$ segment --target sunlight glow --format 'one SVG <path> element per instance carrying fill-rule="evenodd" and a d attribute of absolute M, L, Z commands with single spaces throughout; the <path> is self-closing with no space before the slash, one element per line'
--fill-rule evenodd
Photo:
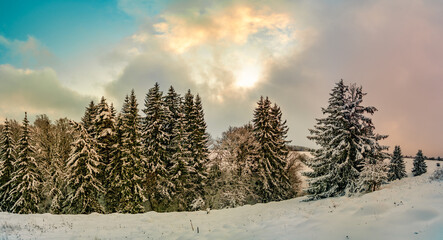
<path fill-rule="evenodd" d="M 238 87 L 245 88 L 250 88 L 254 86 L 258 81 L 262 72 L 260 67 L 257 63 L 257 65 L 249 65 L 243 66 L 236 76 L 236 84 Z"/>

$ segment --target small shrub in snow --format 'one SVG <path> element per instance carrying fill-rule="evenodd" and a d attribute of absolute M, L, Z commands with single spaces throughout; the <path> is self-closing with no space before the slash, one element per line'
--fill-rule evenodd
<path fill-rule="evenodd" d="M 433 174 L 431 175 L 430 179 L 433 180 L 442 181 L 443 179 L 443 170 L 442 168 L 438 168 L 440 169 L 435 170 Z"/>

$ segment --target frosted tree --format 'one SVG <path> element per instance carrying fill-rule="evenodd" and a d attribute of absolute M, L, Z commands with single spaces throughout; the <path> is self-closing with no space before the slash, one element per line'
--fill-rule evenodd
<path fill-rule="evenodd" d="M 34 157 L 35 153 L 35 149 L 30 138 L 31 132 L 30 134 L 29 122 L 27 118 L 27 114 L 25 112 L 25 117 L 23 121 L 22 132 L 18 147 L 18 154 L 16 162 L 14 164 L 14 172 L 11 179 L 12 189 L 10 193 L 11 194 L 9 200 L 13 202 L 12 206 L 10 210 L 15 213 L 25 214 L 36 213 L 40 210 L 38 205 L 41 201 L 41 191 L 42 177 Z"/>
<path fill-rule="evenodd" d="M 53 187 L 52 182 L 51 175 L 54 169 L 51 169 L 54 165 L 56 155 L 55 148 L 55 144 L 54 127 L 49 118 L 44 114 L 36 116 L 35 120 L 32 133 L 32 137 L 36 151 L 35 154 L 36 161 L 38 162 L 38 166 L 43 178 L 42 190 L 42 194 L 44 205 L 48 205 L 48 201 L 51 201 L 51 196 L 49 196 L 50 191 Z"/>
<path fill-rule="evenodd" d="M 407 175 L 405 169 L 405 165 L 401 151 L 401 150 L 400 146 L 395 146 L 394 151 L 392 157 L 390 161 L 388 175 L 388 179 L 389 181 L 393 181 L 397 179 L 401 179 L 407 177 Z"/>
<path fill-rule="evenodd" d="M 422 151 L 423 150 L 418 150 L 417 154 L 414 159 L 413 164 L 413 168 L 412 170 L 413 176 L 417 176 L 422 175 L 422 174 L 427 172 L 427 165 L 426 165 Z"/>
<path fill-rule="evenodd" d="M 182 136 L 182 150 L 181 155 L 183 163 L 186 168 L 186 180 L 183 184 L 184 198 L 188 206 L 188 210 L 197 210 L 204 207 L 204 182 L 206 178 L 206 172 L 204 167 L 207 160 L 207 146 L 205 145 L 207 141 L 206 128 L 206 124 L 204 121 L 204 116 L 201 103 L 201 99 L 198 95 L 194 102 L 194 97 L 189 89 L 185 95 L 182 110 L 183 115 L 182 122 L 184 129 Z"/>
<path fill-rule="evenodd" d="M 14 166 L 16 159 L 15 143 L 12 137 L 12 133 L 10 125 L 10 122 L 6 119 L 0 138 L 0 211 L 9 211 L 12 206 L 12 203 L 9 198 L 11 194 L 12 187 L 13 187 L 11 179 L 14 171 Z"/>
<path fill-rule="evenodd" d="M 182 118 L 183 114 L 181 112 L 181 98 L 179 94 L 177 94 L 171 85 L 167 94 L 164 98 L 164 103 L 167 109 L 166 113 L 165 126 L 165 132 L 168 137 L 169 135 L 166 152 L 168 160 L 168 164 L 167 168 L 171 168 L 172 166 L 177 164 L 179 158 L 179 154 L 177 154 L 181 149 L 181 136 L 183 132 Z"/>
<path fill-rule="evenodd" d="M 115 133 L 115 138 L 114 145 L 112 149 L 110 161 L 106 169 L 109 186 L 106 193 L 105 198 L 107 212 L 112 213 L 119 211 L 119 201 L 121 198 L 121 189 L 123 184 L 122 173 L 123 167 L 122 154 L 122 150 L 123 127 L 123 119 L 122 114 L 118 114 L 116 118 Z M 129 99 L 127 95 L 123 105 L 123 109 L 126 109 L 129 101 Z"/>
<path fill-rule="evenodd" d="M 142 111 L 146 114 L 142 122 L 142 133 L 143 153 L 147 162 L 150 176 L 148 178 L 152 179 L 153 186 L 153 190 L 150 194 L 150 198 L 151 206 L 156 210 L 158 210 L 161 200 L 171 200 L 172 189 L 173 185 L 170 180 L 168 169 L 170 165 L 167 150 L 170 136 L 166 130 L 166 121 L 169 114 L 169 109 L 164 105 L 161 91 L 157 82 L 154 87 L 150 89 L 145 99 L 145 107 Z"/>
<path fill-rule="evenodd" d="M 355 158 L 358 160 L 363 159 L 361 163 L 361 172 L 359 176 L 357 188 L 353 191 L 366 192 L 376 191 L 381 185 L 383 183 L 387 181 L 388 168 L 384 161 L 390 156 L 385 152 L 389 148 L 386 146 L 380 145 L 379 141 L 389 137 L 386 135 L 375 134 L 375 127 L 371 119 L 364 114 L 373 114 L 378 110 L 374 107 L 365 107 L 361 105 L 363 98 L 366 94 L 362 92 L 362 87 L 356 87 L 354 83 L 349 89 L 349 98 L 347 106 L 346 104 L 347 115 L 350 123 L 349 128 L 350 136 L 356 152 Z"/>
<path fill-rule="evenodd" d="M 55 141 L 53 161 L 51 163 L 49 167 L 50 171 L 49 176 L 50 189 L 48 194 L 51 199 L 51 203 L 49 211 L 54 214 L 59 214 L 63 212 L 64 208 L 64 204 L 66 200 L 67 190 L 67 180 L 68 176 L 67 167 L 67 161 L 69 158 L 71 150 L 71 146 L 74 140 L 73 135 L 77 135 L 72 127 L 69 120 L 67 118 L 63 118 L 55 121 L 54 132 L 54 137 Z"/>
<path fill-rule="evenodd" d="M 114 146 L 115 138 L 115 121 L 112 110 L 108 105 L 105 98 L 102 96 L 100 103 L 96 107 L 96 114 L 95 118 L 93 122 L 95 127 L 96 132 L 95 137 L 97 144 L 97 152 L 100 157 L 101 161 L 100 168 L 100 173 L 98 177 L 103 187 L 106 195 L 109 185 L 107 168 L 111 159 Z"/>
<path fill-rule="evenodd" d="M 99 204 L 98 196 L 104 191 L 100 181 L 97 178 L 100 172 L 100 168 L 101 160 L 94 147 L 96 144 L 95 139 L 90 136 L 85 128 L 80 124 L 72 122 L 73 127 L 77 134 L 75 141 L 72 145 L 72 149 L 67 164 L 69 171 L 69 176 L 67 184 L 70 190 L 66 200 L 67 212 L 77 214 L 86 214 L 94 212 L 103 213 L 103 207 Z"/>
<path fill-rule="evenodd" d="M 81 119 L 82 121 L 83 126 L 92 137 L 95 137 L 96 132 L 95 127 L 94 121 L 97 113 L 97 107 L 92 100 L 88 106 L 89 107 L 86 107 L 84 115 Z"/>
<path fill-rule="evenodd" d="M 378 171 L 377 176 L 384 178 L 385 172 L 385 168 L 381 167 L 383 159 L 387 157 L 387 153 L 382 152 L 388 148 L 377 143 L 388 136 L 373 133 L 375 128 L 371 119 L 365 114 L 373 114 L 377 109 L 374 107 L 365 107 L 361 105 L 364 94 L 361 88 L 353 85 L 348 88 L 341 79 L 332 90 L 328 103 L 328 107 L 322 110 L 325 117 L 317 120 L 317 123 L 314 128 L 310 130 L 311 134 L 308 138 L 315 141 L 321 148 L 313 152 L 314 157 L 305 163 L 314 171 L 304 173 L 309 177 L 309 186 L 307 190 L 311 200 L 315 199 L 345 195 L 346 193 L 350 194 L 357 191 L 362 191 L 375 189 L 367 186 L 371 182 L 376 180 L 378 186 L 381 180 L 375 178 L 369 181 L 368 176 L 372 171 Z M 366 173 L 360 176 L 361 171 Z"/>
<path fill-rule="evenodd" d="M 187 144 L 188 135 L 186 129 L 185 120 L 185 116 L 182 110 L 184 106 L 180 102 L 177 115 L 178 119 L 174 128 L 172 136 L 170 140 L 169 149 L 168 153 L 172 152 L 170 163 L 171 165 L 169 169 L 170 178 L 173 184 L 173 193 L 171 202 L 169 204 L 171 209 L 177 211 L 182 211 L 189 210 L 188 206 L 188 202 L 193 200 L 189 200 L 185 197 L 190 195 L 187 189 L 191 185 L 188 183 L 189 179 L 188 169 L 192 167 L 186 164 L 191 160 L 190 150 L 183 147 Z"/>
<path fill-rule="evenodd" d="M 258 195 L 261 197 L 263 202 L 267 202 L 277 200 L 282 200 L 289 197 L 291 185 L 285 171 L 286 163 L 286 159 L 288 152 L 285 139 L 287 130 L 286 123 L 281 120 L 281 112 L 278 106 L 271 107 L 271 103 L 267 97 L 265 99 L 261 97 L 257 104 L 259 104 L 254 111 L 253 126 L 254 124 L 254 135 L 259 145 L 257 161 L 257 173 L 258 177 L 257 186 Z"/>
<path fill-rule="evenodd" d="M 131 94 L 125 101 L 122 111 L 121 130 L 122 134 L 119 147 L 121 152 L 120 160 L 122 165 L 120 176 L 121 180 L 116 184 L 120 191 L 120 197 L 118 205 L 119 211 L 125 213 L 139 213 L 144 211 L 143 203 L 145 200 L 145 189 L 143 186 L 143 180 L 145 161 L 142 155 L 142 149 L 140 127 L 140 117 L 138 113 L 138 106 L 134 90 L 132 90 Z"/>
<path fill-rule="evenodd" d="M 346 130 L 345 113 L 346 93 L 349 89 L 344 83 L 342 79 L 332 90 L 328 102 L 329 104 L 327 108 L 323 108 L 322 112 L 325 118 L 316 119 L 317 123 L 314 128 L 309 130 L 312 135 L 307 138 L 316 142 L 321 147 L 312 153 L 314 157 L 305 163 L 314 171 L 304 173 L 308 178 L 309 187 L 306 191 L 311 195 L 309 199 L 316 199 L 342 195 L 344 194 L 349 185 L 353 184 L 355 187 L 359 172 L 357 168 L 358 163 L 351 162 L 348 152 L 344 152 L 348 146 L 340 143 Z M 344 173 L 342 169 L 346 169 L 347 173 L 344 177 L 339 175 Z"/>
<path fill-rule="evenodd" d="M 257 150 L 259 146 L 255 138 L 253 131 L 253 127 L 250 123 L 241 127 L 231 127 L 226 131 L 222 133 L 221 139 L 217 140 L 212 151 L 215 156 L 211 157 L 208 165 L 209 171 L 207 191 L 208 195 L 209 207 L 214 208 L 236 207 L 246 204 L 251 204 L 259 202 L 260 198 L 255 191 L 255 183 L 257 179 L 252 174 L 257 171 L 257 167 L 254 162 L 257 158 Z"/>
<path fill-rule="evenodd" d="M 208 152 L 209 154 L 208 145 L 208 135 L 206 131 L 207 126 L 204 118 L 204 114 L 201 99 L 198 93 L 195 98 L 194 106 L 193 133 L 192 131 L 193 148 L 194 152 L 193 152 L 196 170 L 204 174 L 205 170 L 204 167 L 208 160 Z"/>

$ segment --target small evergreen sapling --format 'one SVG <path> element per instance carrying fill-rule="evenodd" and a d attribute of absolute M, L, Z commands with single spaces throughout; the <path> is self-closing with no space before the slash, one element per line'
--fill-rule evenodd
<path fill-rule="evenodd" d="M 393 181 L 399 179 L 401 179 L 408 176 L 407 175 L 405 169 L 405 165 L 401 151 L 401 150 L 400 146 L 395 146 L 395 148 L 391 159 L 390 162 L 388 174 L 388 179 L 389 181 Z"/>
<path fill-rule="evenodd" d="M 414 159 L 413 164 L 413 168 L 412 170 L 413 176 L 417 176 L 422 175 L 422 174 L 427 172 L 427 166 L 423 155 L 422 150 L 418 150 L 418 152 Z"/>

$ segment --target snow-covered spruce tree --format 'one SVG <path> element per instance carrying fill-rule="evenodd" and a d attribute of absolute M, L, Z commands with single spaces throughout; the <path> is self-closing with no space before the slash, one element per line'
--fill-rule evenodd
<path fill-rule="evenodd" d="M 350 123 L 349 128 L 357 153 L 356 159 L 359 159 L 358 153 L 362 155 L 363 160 L 362 165 L 362 169 L 358 181 L 358 185 L 354 192 L 371 192 L 377 190 L 387 179 L 388 168 L 384 161 L 385 159 L 389 158 L 389 154 L 385 152 L 389 147 L 381 145 L 378 142 L 388 137 L 387 135 L 381 135 L 374 132 L 375 128 L 370 117 L 363 115 L 366 113 L 372 114 L 378 110 L 374 107 L 365 107 L 361 106 L 364 94 L 361 87 L 356 87 L 354 83 L 349 89 L 349 102 L 346 108 Z"/>
<path fill-rule="evenodd" d="M 90 134 L 91 137 L 95 137 L 96 132 L 95 127 L 94 121 L 97 113 L 97 107 L 92 100 L 88 106 L 89 107 L 86 107 L 84 115 L 81 119 L 82 121 L 83 127 L 87 130 L 88 134 Z"/>
<path fill-rule="evenodd" d="M 166 125 L 167 115 L 169 115 L 168 109 L 163 102 L 162 93 L 159 88 L 159 84 L 155 83 L 154 87 L 148 90 L 145 100 L 145 107 L 142 111 L 146 114 L 142 122 L 142 135 L 143 153 L 148 165 L 148 179 L 152 179 L 153 187 L 153 191 L 149 193 L 149 197 L 152 209 L 156 211 L 160 211 L 165 208 L 168 202 L 171 198 L 173 185 L 168 173 L 169 161 L 167 151 L 170 136 L 166 131 Z"/>
<path fill-rule="evenodd" d="M 48 194 L 51 199 L 51 204 L 49 208 L 49 211 L 54 214 L 59 214 L 63 212 L 67 194 L 67 180 L 68 176 L 67 167 L 67 161 L 69 158 L 71 150 L 71 146 L 74 140 L 73 134 L 75 136 L 74 130 L 71 125 L 69 120 L 67 118 L 63 118 L 55 121 L 54 131 L 55 143 L 53 160 L 50 166 L 50 189 Z"/>
<path fill-rule="evenodd" d="M 164 103 L 167 109 L 166 113 L 165 126 L 165 132 L 168 137 L 169 135 L 166 152 L 168 160 L 169 166 L 168 164 L 167 169 L 176 164 L 177 160 L 178 159 L 174 157 L 177 151 L 179 151 L 180 146 L 180 141 L 179 141 L 182 128 L 181 123 L 181 116 L 182 118 L 181 109 L 181 98 L 179 94 L 175 92 L 174 88 L 171 85 L 167 94 L 164 98 Z"/>
<path fill-rule="evenodd" d="M 115 124 L 112 111 L 109 107 L 104 97 L 102 97 L 100 103 L 96 107 L 96 116 L 93 122 L 94 122 L 96 132 L 95 137 L 97 144 L 97 152 L 100 157 L 101 161 L 100 168 L 100 172 L 98 176 L 99 181 L 101 182 L 104 190 L 104 193 L 106 196 L 109 185 L 107 167 L 109 164 L 112 155 L 114 145 L 115 137 Z"/>
<path fill-rule="evenodd" d="M 10 211 L 12 204 L 9 199 L 9 197 L 11 194 L 12 186 L 12 182 L 11 180 L 14 169 L 13 167 L 15 163 L 16 159 L 15 143 L 12 137 L 10 122 L 6 119 L 0 139 L 0 211 Z"/>
<path fill-rule="evenodd" d="M 50 190 L 52 189 L 51 174 L 53 171 L 52 167 L 55 160 L 55 145 L 54 126 L 51 122 L 47 115 L 43 114 L 36 116 L 35 120 L 32 133 L 32 137 L 36 151 L 35 156 L 38 166 L 43 178 L 42 191 L 42 197 L 43 207 L 42 211 L 48 211 L 51 201 L 51 196 L 49 196 Z"/>
<path fill-rule="evenodd" d="M 66 212 L 76 214 L 88 214 L 94 212 L 103 213 L 104 211 L 98 200 L 98 196 L 104 191 L 100 181 L 97 178 L 100 171 L 99 166 L 101 163 L 100 157 L 95 150 L 95 139 L 90 136 L 82 124 L 72 122 L 72 125 L 77 134 L 76 138 L 72 145 L 72 150 L 67 165 L 69 169 L 69 176 L 67 184 L 70 191 L 67 197 L 66 202 Z"/>
<path fill-rule="evenodd" d="M 405 165 L 401 151 L 401 150 L 400 146 L 395 146 L 393 154 L 391 159 L 390 162 L 388 174 L 388 179 L 389 181 L 393 181 L 397 179 L 401 179 L 408 176 L 407 175 L 405 169 Z"/>
<path fill-rule="evenodd" d="M 111 114 L 111 118 L 115 120 L 117 116 L 117 112 L 115 108 L 114 107 L 113 103 L 111 103 L 109 107 L 110 109 Z"/>
<path fill-rule="evenodd" d="M 383 151 L 386 147 L 379 145 L 377 141 L 387 137 L 387 136 L 375 134 L 372 120 L 364 114 L 373 114 L 377 109 L 373 107 L 365 107 L 361 106 L 362 99 L 365 94 L 361 92 L 361 88 L 351 87 L 351 90 L 341 79 L 332 90 L 330 95 L 328 108 L 322 109 L 323 114 L 327 116 L 318 120 L 314 128 L 310 130 L 311 134 L 308 138 L 314 141 L 321 147 L 313 152 L 314 157 L 305 163 L 314 171 L 304 173 L 309 178 L 309 186 L 307 190 L 311 200 L 329 197 L 339 196 L 358 191 L 370 190 L 371 188 L 366 185 L 375 180 L 378 184 L 379 180 L 367 178 L 371 170 L 382 171 L 381 162 L 387 155 Z M 366 172 L 364 175 L 360 176 L 362 169 Z M 384 172 L 378 172 L 383 177 Z"/>
<path fill-rule="evenodd" d="M 182 110 L 183 115 L 182 120 L 184 131 L 182 135 L 182 145 L 181 158 L 186 169 L 186 176 L 184 176 L 183 191 L 182 195 L 185 203 L 186 203 L 186 210 L 197 210 L 204 207 L 204 182 L 206 175 L 204 164 L 207 158 L 207 146 L 203 147 L 203 143 L 208 140 L 204 137 L 206 126 L 204 119 L 200 98 L 198 101 L 194 101 L 194 97 L 189 89 L 185 95 Z"/>
<path fill-rule="evenodd" d="M 192 203 L 192 209 L 195 210 L 202 209 L 205 204 L 205 194 L 204 187 L 207 180 L 207 172 L 206 165 L 208 161 L 208 156 L 209 152 L 208 147 L 208 135 L 206 131 L 207 127 L 206 123 L 204 119 L 204 114 L 201 99 L 198 93 L 195 98 L 193 110 L 192 127 L 193 131 L 191 132 L 192 146 L 192 155 L 193 157 L 190 163 L 191 165 L 191 169 L 195 169 L 195 175 L 190 171 L 190 176 L 193 182 L 194 186 L 194 190 L 197 194 Z"/>
<path fill-rule="evenodd" d="M 107 176 L 109 184 L 105 197 L 106 207 L 107 212 L 110 213 L 119 212 L 119 202 L 121 198 L 122 178 L 122 172 L 123 166 L 122 155 L 123 151 L 122 147 L 123 131 L 123 117 L 121 113 L 119 113 L 116 118 L 115 133 L 115 140 L 114 145 L 112 149 L 110 161 L 107 167 Z M 126 109 L 129 102 L 128 96 L 126 96 L 123 106 L 123 109 Z"/>
<path fill-rule="evenodd" d="M 134 90 L 132 89 L 131 94 L 122 109 L 122 122 L 121 128 L 122 134 L 119 147 L 121 152 L 120 161 L 122 161 L 121 178 L 117 185 L 120 190 L 120 197 L 118 207 L 118 211 L 125 213 L 139 213 L 144 212 L 143 202 L 145 201 L 145 188 L 143 188 L 143 183 L 144 167 L 146 163 L 142 155 L 142 149 L 140 127 L 140 117 L 138 113 L 138 106 Z"/>
<path fill-rule="evenodd" d="M 280 109 L 276 106 L 271 108 L 271 103 L 267 97 L 265 99 L 261 97 L 257 104 L 258 105 L 254 112 L 253 124 L 254 126 L 254 135 L 259 145 L 258 152 L 258 158 L 256 159 L 257 171 L 256 173 L 258 178 L 257 185 L 257 194 L 261 197 L 261 201 L 264 202 L 287 199 L 290 195 L 291 185 L 285 171 L 286 163 L 286 159 L 288 152 L 285 145 L 286 143 L 285 139 L 287 128 L 281 118 L 281 114 Z"/>
<path fill-rule="evenodd" d="M 13 204 L 10 210 L 15 213 L 26 214 L 33 213 L 37 213 L 39 209 L 38 205 L 41 201 L 41 189 L 42 177 L 37 165 L 37 163 L 34 157 L 35 153 L 35 150 L 31 143 L 30 134 L 29 122 L 27 118 L 27 114 L 25 112 L 25 117 L 23 121 L 22 132 L 18 147 L 18 154 L 16 162 L 14 164 L 14 172 L 12 175 L 12 189 L 10 193 L 11 194 L 9 200 L 13 202 Z"/>
<path fill-rule="evenodd" d="M 63 212 L 63 208 L 66 194 L 66 183 L 67 179 L 66 172 L 66 168 L 64 159 L 61 156 L 59 152 L 56 152 L 53 157 L 51 162 L 48 180 L 49 184 L 49 191 L 45 193 L 49 198 L 51 202 L 49 207 L 49 211 L 53 214 L 59 214 Z"/>
<path fill-rule="evenodd" d="M 185 119 L 185 115 L 183 109 L 185 104 L 179 103 L 179 106 L 177 115 L 178 119 L 174 128 L 173 133 L 170 140 L 169 149 L 172 153 L 170 160 L 171 166 L 169 171 L 171 180 L 173 184 L 173 191 L 172 199 L 168 206 L 170 206 L 168 210 L 175 211 L 184 211 L 189 209 L 188 204 L 189 206 L 186 196 L 190 195 L 188 194 L 187 187 L 191 186 L 193 185 L 188 184 L 188 170 L 190 167 L 186 164 L 191 158 L 190 150 L 184 147 L 187 143 L 188 135 L 186 131 Z"/>
<path fill-rule="evenodd" d="M 424 159 L 423 155 L 422 150 L 418 150 L 417 154 L 414 159 L 413 164 L 413 168 L 412 170 L 413 176 L 417 176 L 422 175 L 422 174 L 427 172 L 427 166 Z"/>
<path fill-rule="evenodd" d="M 194 107 L 194 115 L 195 117 L 193 123 L 194 127 L 194 131 L 192 133 L 193 144 L 193 148 L 194 152 L 193 151 L 195 166 L 198 172 L 202 173 L 203 176 L 205 173 L 204 167 L 208 160 L 208 156 L 209 152 L 208 147 L 208 135 L 206 131 L 207 126 L 204 118 L 204 114 L 201 99 L 198 93 L 195 98 Z"/>

